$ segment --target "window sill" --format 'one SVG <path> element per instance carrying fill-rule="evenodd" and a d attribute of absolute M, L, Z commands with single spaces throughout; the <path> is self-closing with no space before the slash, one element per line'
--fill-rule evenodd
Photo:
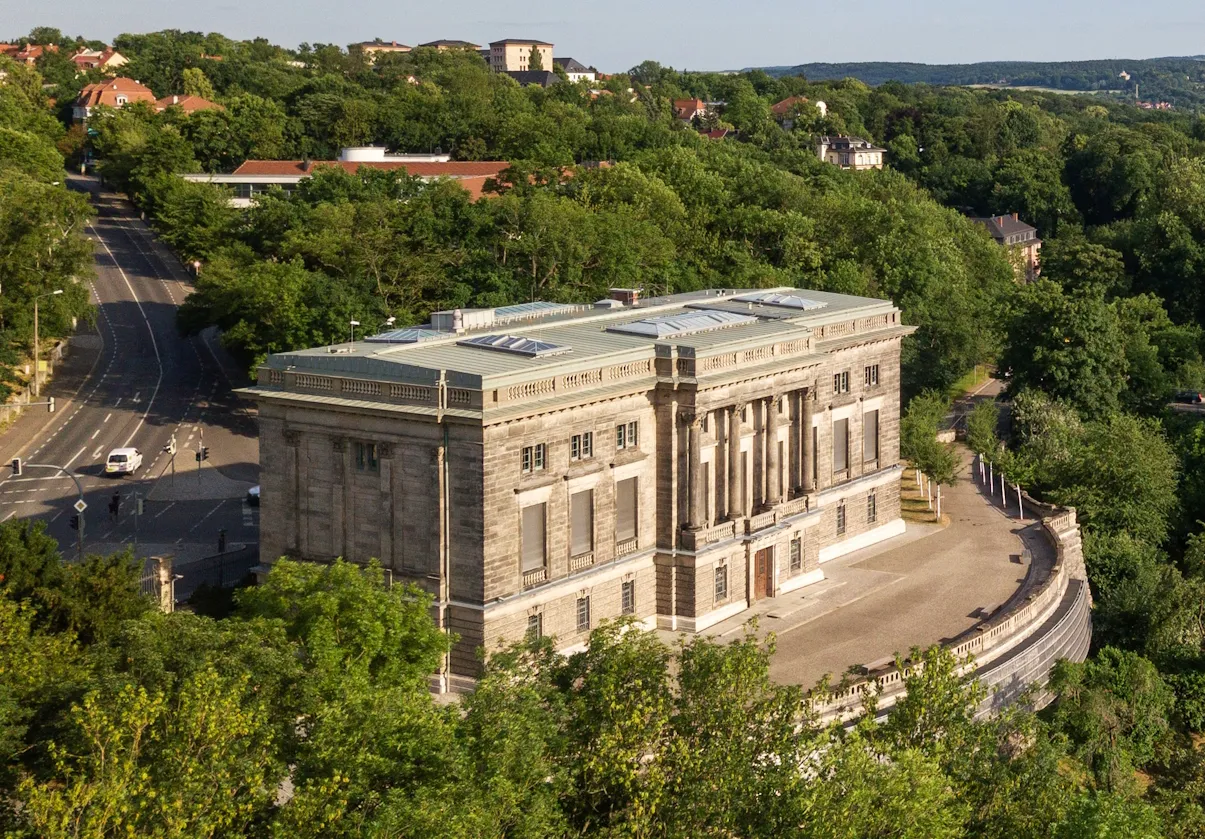
<path fill-rule="evenodd" d="M 641 461 L 647 458 L 646 454 L 638 449 L 624 449 L 616 452 L 610 464 L 612 468 L 622 466 Z"/>
<path fill-rule="evenodd" d="M 520 478 L 519 485 L 513 490 L 517 494 L 534 489 L 537 489 L 555 484 L 562 479 L 557 476 L 545 472 L 541 473 L 522 475 Z"/>

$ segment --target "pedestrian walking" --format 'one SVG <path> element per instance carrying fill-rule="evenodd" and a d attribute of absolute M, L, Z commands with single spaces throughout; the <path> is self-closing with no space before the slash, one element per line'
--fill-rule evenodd
<path fill-rule="evenodd" d="M 108 506 L 111 520 L 116 523 L 119 519 L 120 497 L 119 492 L 115 492 Z"/>
<path fill-rule="evenodd" d="M 218 549 L 219 553 L 224 553 L 226 546 L 226 531 L 224 528 L 220 530 L 218 538 Z"/>

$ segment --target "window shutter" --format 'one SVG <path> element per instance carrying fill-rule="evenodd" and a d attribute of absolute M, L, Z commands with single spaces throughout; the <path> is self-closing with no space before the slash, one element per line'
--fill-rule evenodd
<path fill-rule="evenodd" d="M 543 502 L 522 509 L 522 571 L 526 572 L 545 567 L 545 514 L 546 506 Z"/>
<path fill-rule="evenodd" d="M 616 483 L 616 541 L 623 541 L 637 537 L 637 499 L 636 495 L 637 483 L 638 478 L 631 478 Z"/>
<path fill-rule="evenodd" d="M 571 496 L 571 556 L 578 556 L 588 553 L 593 550 L 593 490 L 585 490 Z"/>

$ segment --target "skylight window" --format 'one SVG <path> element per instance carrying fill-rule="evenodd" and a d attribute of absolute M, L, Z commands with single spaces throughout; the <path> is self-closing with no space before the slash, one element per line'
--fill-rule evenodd
<path fill-rule="evenodd" d="M 458 341 L 457 345 L 510 353 L 530 357 L 544 357 L 556 355 L 571 351 L 571 347 L 540 340 L 518 336 L 504 335 L 480 335 Z"/>
<path fill-rule="evenodd" d="M 446 333 L 433 330 L 418 328 L 403 328 L 371 336 L 363 340 L 370 343 L 403 344 L 418 343 L 445 337 Z"/>
<path fill-rule="evenodd" d="M 651 317 L 607 328 L 608 332 L 636 335 L 660 339 L 678 337 L 740 325 L 759 322 L 757 317 L 724 311 L 690 311 L 680 314 Z"/>
<path fill-rule="evenodd" d="M 582 306 L 575 304 L 569 304 L 544 301 L 534 301 L 532 302 L 499 307 L 494 310 L 495 319 L 498 324 L 510 321 L 533 319 L 547 315 L 571 312 L 579 310 Z"/>
<path fill-rule="evenodd" d="M 751 303 L 758 303 L 766 305 L 805 311 L 817 310 L 826 307 L 827 303 L 802 297 L 798 295 L 773 292 L 760 292 L 732 298 L 738 302 Z"/>

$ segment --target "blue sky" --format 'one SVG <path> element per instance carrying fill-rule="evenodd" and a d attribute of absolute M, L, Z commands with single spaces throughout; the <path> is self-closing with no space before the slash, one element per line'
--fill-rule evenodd
<path fill-rule="evenodd" d="M 421 0 L 106 0 L 0 0 L 0 37 L 19 35 L 35 25 L 51 25 L 68 32 L 106 40 L 121 32 L 170 28 L 219 32 L 238 39 L 260 35 L 290 47 L 303 42 L 345 44 L 377 37 L 411 44 L 445 37 L 482 43 L 506 37 L 540 38 L 555 43 L 557 55 L 568 55 L 606 71 L 621 71 L 647 58 L 684 69 L 738 69 L 745 66 L 795 64 L 816 61 L 911 61 L 938 63 L 996 60 L 1071 60 L 1093 58 L 1137 58 L 1205 53 L 1205 4 L 1198 0 L 1152 0 L 1138 4 L 1116 0 L 979 0 L 972 2 L 925 0 L 862 0 L 849 4 L 811 0 L 659 0 L 653 3 L 630 0 L 590 3 L 561 0 Z"/>

